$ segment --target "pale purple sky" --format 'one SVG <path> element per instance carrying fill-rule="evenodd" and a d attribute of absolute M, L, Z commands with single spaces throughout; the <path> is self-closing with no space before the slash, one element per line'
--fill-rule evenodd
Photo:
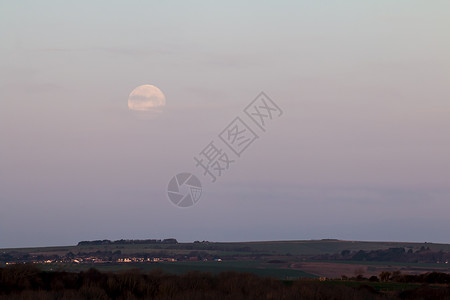
<path fill-rule="evenodd" d="M 69 3 L 46 1 L 1 1 L 0 6 L 0 248 L 9 247 L 76 244 L 79 240 L 132 238 L 176 238 L 181 241 L 205 240 L 224 241 L 338 238 L 342 239 L 450 242 L 447 230 L 450 226 L 450 39 L 450 1 L 269 1 L 227 2 L 196 1 L 189 4 L 181 1 L 80 1 Z M 265 92 L 285 111 L 216 182 L 212 184 L 195 165 L 193 158 L 230 123 L 261 90 Z M 204 188 L 202 197 L 196 206 L 180 210 L 168 201 L 166 191 L 168 180 L 178 172 L 192 172 L 198 176 Z M 166 97 L 166 108 L 157 118 L 142 118 L 127 109 L 127 97 L 133 89 L 143 83 L 158 86 Z"/>

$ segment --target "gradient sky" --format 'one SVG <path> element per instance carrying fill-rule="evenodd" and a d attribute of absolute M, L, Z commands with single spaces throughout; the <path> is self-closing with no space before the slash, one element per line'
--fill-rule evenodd
<path fill-rule="evenodd" d="M 450 1 L 246 1 L 223 1 L 219 4 L 208 1 L 75 1 L 44 1 L 0 1 L 0 247 L 12 247 L 74 244 L 81 240 L 135 238 L 176 238 L 180 241 L 206 240 L 225 241 L 340 238 L 338 239 L 449 242 L 450 214 Z M 195 166 L 193 158 L 231 122 L 260 91 L 266 92 L 284 111 L 283 116 L 273 122 L 268 129 L 217 182 L 211 183 Z M 202 182 L 204 190 L 199 204 L 187 209 L 180 209 L 171 204 L 166 195 L 167 182 L 178 172 L 193 172 Z M 127 109 L 127 97 L 140 84 L 151 84 L 160 88 L 166 96 L 165 111 L 156 118 L 142 118 Z"/>

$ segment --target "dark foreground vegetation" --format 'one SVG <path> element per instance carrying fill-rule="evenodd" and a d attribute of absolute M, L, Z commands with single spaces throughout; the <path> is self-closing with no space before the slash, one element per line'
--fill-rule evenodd
<path fill-rule="evenodd" d="M 391 282 L 372 282 L 303 280 L 285 281 L 269 278 L 264 278 L 248 273 L 225 272 L 217 275 L 206 273 L 193 272 L 182 275 L 172 275 L 156 271 L 147 273 L 137 270 L 131 270 L 118 273 L 102 273 L 95 269 L 77 273 L 61 271 L 43 271 L 32 265 L 18 264 L 0 268 L 0 299 L 136 299 L 259 299 L 414 299 L 450 299 L 450 286 L 447 282 L 449 274 L 438 274 L 415 277 L 423 283 L 405 285 Z"/>

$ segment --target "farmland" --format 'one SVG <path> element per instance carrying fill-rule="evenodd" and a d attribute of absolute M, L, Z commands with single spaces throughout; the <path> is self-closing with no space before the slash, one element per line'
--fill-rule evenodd
<path fill-rule="evenodd" d="M 246 272 L 283 279 L 290 278 L 312 278 L 316 277 L 339 278 L 343 275 L 349 277 L 360 275 L 368 277 L 377 275 L 384 271 L 394 272 L 399 271 L 405 274 L 416 274 L 435 271 L 450 272 L 450 266 L 445 258 L 450 249 L 448 244 L 393 242 L 371 242 L 332 240 L 288 241 L 238 242 L 221 242 L 167 243 L 123 242 L 93 243 L 87 242 L 72 246 L 39 247 L 33 248 L 0 249 L 0 259 L 5 263 L 21 263 L 32 262 L 47 270 L 83 271 L 93 267 L 106 272 L 115 272 L 131 269 L 139 269 L 146 271 L 158 269 L 171 274 L 182 274 L 192 271 L 208 272 L 214 274 L 226 271 Z M 371 261 L 369 254 L 385 251 L 389 252 L 389 249 L 402 249 L 402 257 L 412 256 L 431 257 L 431 261 L 421 262 L 397 261 L 395 257 L 389 261 Z M 339 253 L 348 253 L 361 256 L 361 250 L 370 259 L 356 260 L 351 257 L 344 257 Z M 434 260 L 434 253 L 440 254 L 444 259 L 438 262 Z"/>

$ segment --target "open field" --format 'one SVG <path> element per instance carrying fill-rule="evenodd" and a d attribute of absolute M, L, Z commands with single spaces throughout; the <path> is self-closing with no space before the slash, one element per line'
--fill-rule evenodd
<path fill-rule="evenodd" d="M 295 263 L 291 264 L 290 268 L 300 270 L 321 277 L 334 278 L 338 278 L 344 275 L 348 277 L 363 275 L 364 277 L 377 276 L 384 271 L 392 272 L 399 271 L 403 274 L 408 274 L 415 275 L 430 272 L 446 272 L 450 273 L 450 268 L 441 266 L 443 264 L 415 264 L 384 262 L 371 263 L 369 262 L 332 262 L 328 261 L 324 262 L 318 261 L 304 261 L 306 262 Z"/>
<path fill-rule="evenodd" d="M 90 268 L 95 268 L 104 272 L 118 272 L 130 269 L 138 269 L 145 272 L 153 270 L 160 270 L 166 273 L 175 274 L 183 274 L 194 271 L 201 272 L 207 272 L 213 274 L 218 274 L 225 271 L 246 272 L 255 274 L 262 277 L 273 277 L 279 279 L 315 278 L 318 276 L 296 269 L 291 269 L 272 267 L 262 267 L 259 262 L 251 261 L 240 261 L 218 262 L 193 262 L 183 261 L 181 262 L 140 263 L 120 264 L 60 264 L 52 265 L 44 264 L 38 266 L 44 270 L 62 270 L 74 272 L 86 271 Z"/>
<path fill-rule="evenodd" d="M 272 277 L 280 279 L 309 278 L 325 277 L 330 278 L 339 278 L 343 275 L 350 277 L 361 275 L 365 277 L 378 276 L 381 272 L 386 271 L 390 272 L 399 271 L 403 274 L 410 274 L 414 275 L 421 274 L 428 272 L 445 272 L 450 273 L 450 268 L 442 266 L 441 264 L 415 264 L 384 262 L 353 262 L 342 261 L 338 262 L 328 261 L 313 261 L 291 262 L 287 261 L 280 264 L 271 264 L 264 261 L 253 260 L 249 261 L 235 260 L 237 261 L 224 261 L 220 262 L 208 261 L 204 261 L 192 262 L 188 261 L 170 262 L 146 263 L 117 263 L 95 264 L 43 264 L 38 266 L 45 270 L 62 270 L 78 272 L 94 268 L 107 272 L 117 272 L 129 269 L 139 269 L 143 271 L 149 271 L 158 269 L 167 273 L 176 274 L 182 274 L 193 271 L 204 272 L 215 274 L 226 271 L 247 272 L 259 275 Z"/>

